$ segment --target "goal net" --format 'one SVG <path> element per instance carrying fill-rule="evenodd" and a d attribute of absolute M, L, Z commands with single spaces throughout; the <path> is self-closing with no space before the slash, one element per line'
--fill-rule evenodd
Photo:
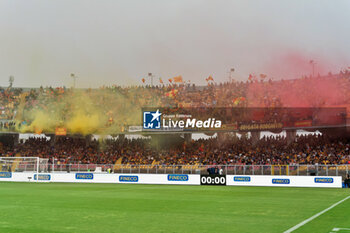
<path fill-rule="evenodd" d="M 5 172 L 34 172 L 38 173 L 43 172 L 48 172 L 48 159 L 45 159 L 37 157 L 0 157 L 0 171 Z"/>

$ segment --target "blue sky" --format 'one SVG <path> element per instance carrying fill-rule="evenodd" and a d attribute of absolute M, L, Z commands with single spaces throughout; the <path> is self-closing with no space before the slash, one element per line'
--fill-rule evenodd
<path fill-rule="evenodd" d="M 205 78 L 212 74 L 216 82 L 228 80 L 228 72 L 231 67 L 235 68 L 234 79 L 245 80 L 250 73 L 264 73 L 273 78 L 291 78 L 310 73 L 311 69 L 307 63 L 311 59 L 317 60 L 316 72 L 337 71 L 350 65 L 350 1 L 344 0 L 333 1 L 313 0 L 219 0 L 215 1 L 181 0 L 174 1 L 154 0 L 133 0 L 129 1 L 111 0 L 0 0 L 0 86 L 7 86 L 10 74 L 15 77 L 15 86 L 37 87 L 41 85 L 68 86 L 72 84 L 69 74 L 74 73 L 79 77 L 77 83 L 79 87 L 97 87 L 102 85 L 118 84 L 122 85 L 141 84 L 141 80 L 149 71 L 166 80 L 172 76 L 182 75 L 184 79 L 200 84 L 205 83 Z"/>

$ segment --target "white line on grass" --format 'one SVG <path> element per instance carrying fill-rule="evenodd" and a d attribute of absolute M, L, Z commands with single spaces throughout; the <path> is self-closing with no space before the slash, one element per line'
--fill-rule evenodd
<path fill-rule="evenodd" d="M 350 196 L 347 197 L 340 201 L 336 203 L 324 210 L 307 219 L 303 221 L 291 228 L 285 231 L 284 232 L 284 233 L 288 233 L 292 232 L 297 229 L 306 224 L 314 219 L 318 217 L 324 213 L 328 211 L 338 205 L 350 198 Z"/>
<path fill-rule="evenodd" d="M 332 231 L 340 231 L 341 230 L 346 231 L 350 231 L 350 228 L 333 228 Z"/>

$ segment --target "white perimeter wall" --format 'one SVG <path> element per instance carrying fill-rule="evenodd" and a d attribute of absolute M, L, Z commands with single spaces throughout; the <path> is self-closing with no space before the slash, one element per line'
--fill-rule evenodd
<path fill-rule="evenodd" d="M 171 184 L 194 185 L 200 185 L 200 175 L 188 175 L 184 174 L 170 175 L 171 176 L 168 181 L 168 174 L 117 174 L 95 173 L 87 172 L 85 173 L 39 173 L 39 182 L 54 182 L 87 183 L 128 183 L 151 184 Z M 11 178 L 2 178 L 0 172 L 0 181 L 14 181 L 21 182 L 25 181 L 36 182 L 33 178 L 36 173 L 29 173 L 25 172 L 21 173 L 17 173 L 13 172 Z M 42 180 L 48 178 L 48 175 L 50 175 L 50 180 Z M 31 176 L 31 179 L 27 178 Z"/>
<path fill-rule="evenodd" d="M 262 176 L 264 175 L 253 176 L 227 175 L 226 180 L 226 184 L 232 186 L 267 186 L 290 187 L 313 187 L 342 188 L 342 176 L 331 176 L 333 177 L 327 176 Z"/>
<path fill-rule="evenodd" d="M 59 182 L 82 183 L 105 183 L 154 184 L 166 184 L 189 185 L 200 185 L 200 175 L 196 174 L 177 174 L 173 175 L 163 174 L 117 174 L 95 173 L 90 173 L 39 173 L 39 182 Z M 342 188 L 342 177 L 338 176 L 269 176 L 255 175 L 257 176 L 230 175 L 226 175 L 226 185 L 233 186 L 265 186 L 288 187 L 317 187 L 338 188 Z M 14 172 L 10 173 L 4 172 L 0 172 L 0 181 L 34 182 L 37 181 L 33 179 L 36 174 L 31 172 L 19 172 L 21 173 Z"/>

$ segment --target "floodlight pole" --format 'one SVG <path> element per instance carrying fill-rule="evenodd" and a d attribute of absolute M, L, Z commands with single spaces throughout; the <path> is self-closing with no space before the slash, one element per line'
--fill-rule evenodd
<path fill-rule="evenodd" d="M 234 68 L 231 68 L 229 72 L 229 81 L 231 84 L 232 80 L 232 75 L 235 70 Z"/>
<path fill-rule="evenodd" d="M 151 85 L 153 88 L 153 76 L 155 76 L 151 73 L 148 73 L 148 75 L 151 79 Z"/>
<path fill-rule="evenodd" d="M 316 64 L 314 60 L 310 60 L 310 63 L 312 67 L 312 77 L 315 77 L 314 73 L 315 71 L 315 66 Z"/>
<path fill-rule="evenodd" d="M 11 75 L 9 78 L 9 88 L 12 88 L 14 80 L 14 76 Z"/>
<path fill-rule="evenodd" d="M 73 87 L 75 90 L 76 86 L 76 82 L 77 76 L 73 73 L 72 72 L 70 76 L 73 78 Z"/>

